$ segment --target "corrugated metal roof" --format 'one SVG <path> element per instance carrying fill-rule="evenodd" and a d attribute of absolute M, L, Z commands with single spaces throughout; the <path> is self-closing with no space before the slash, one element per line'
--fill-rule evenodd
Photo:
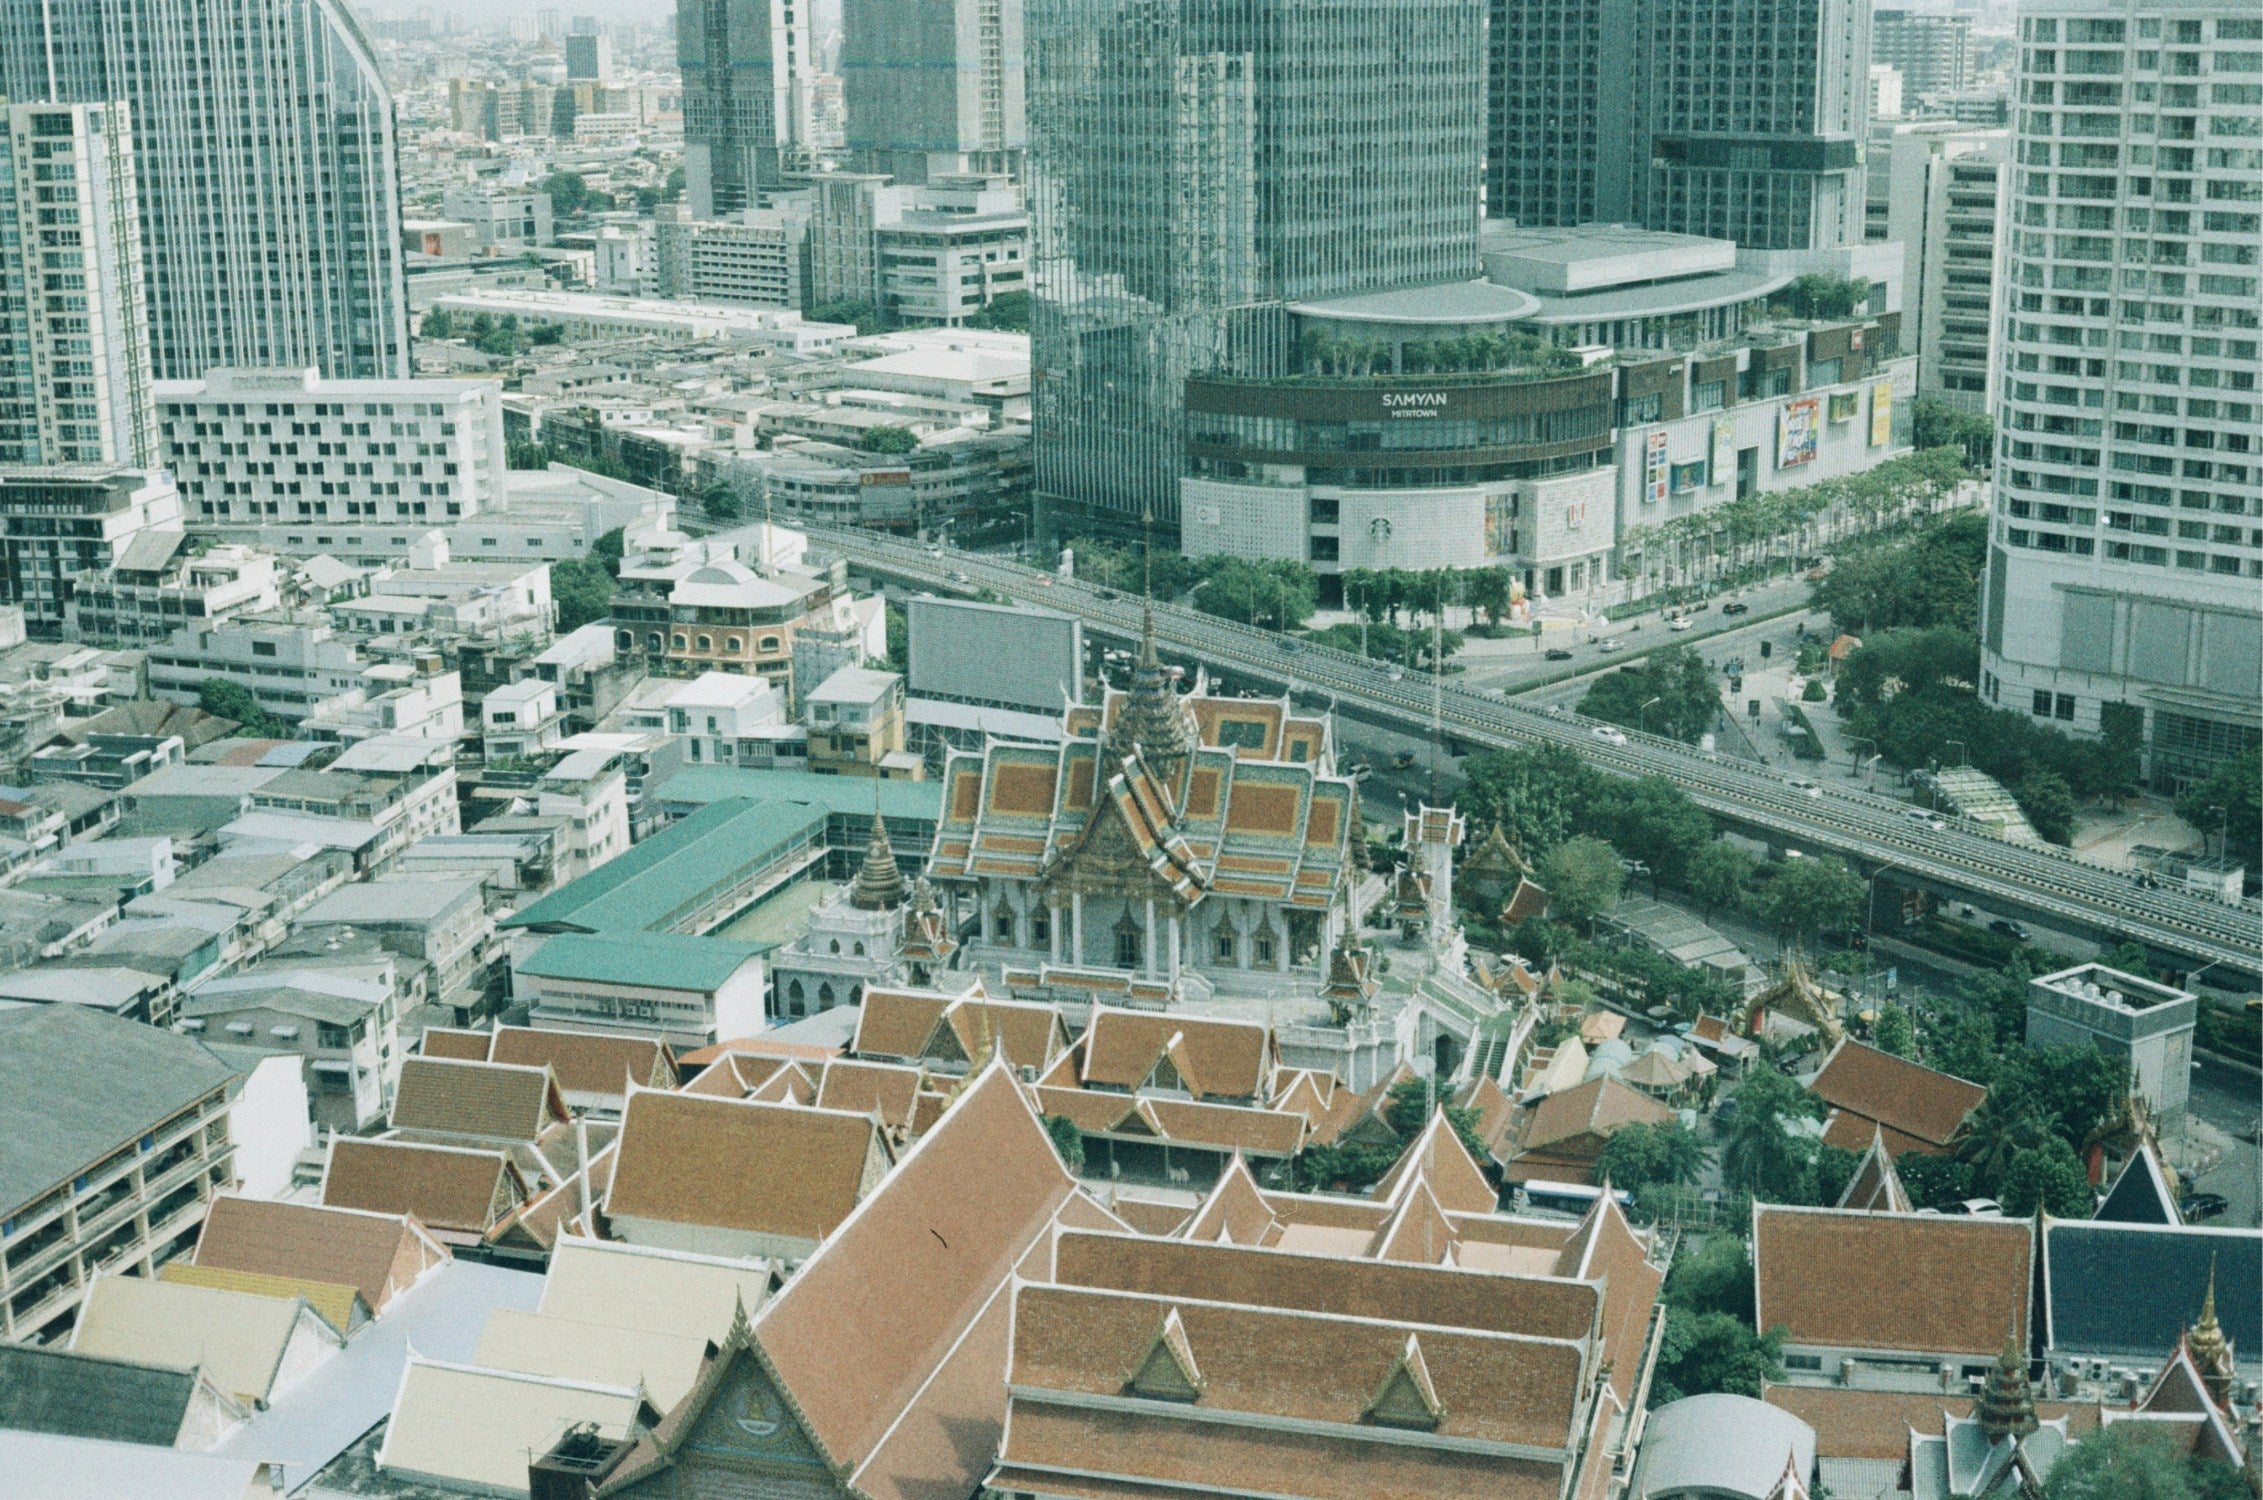
<path fill-rule="evenodd" d="M 775 948 L 777 944 L 751 944 L 719 938 L 656 933 L 589 935 L 568 933 L 552 937 L 514 967 L 518 973 L 541 977 L 709 993 L 719 987 L 745 962 Z"/>
<path fill-rule="evenodd" d="M 704 895 L 771 861 L 796 841 L 821 838 L 824 812 L 802 802 L 753 802 L 735 798 L 715 802 L 636 845 L 588 875 L 503 919 L 499 926 L 626 934 L 663 929 L 696 906 Z"/>
<path fill-rule="evenodd" d="M 935 821 L 941 817 L 943 784 L 938 781 L 919 782 L 818 775 L 812 772 L 747 770 L 714 766 L 686 766 L 658 785 L 659 800 L 670 806 L 712 804 L 728 799 L 799 803 L 821 808 L 828 813 L 871 814 L 876 791 L 880 812 L 888 818 Z"/>

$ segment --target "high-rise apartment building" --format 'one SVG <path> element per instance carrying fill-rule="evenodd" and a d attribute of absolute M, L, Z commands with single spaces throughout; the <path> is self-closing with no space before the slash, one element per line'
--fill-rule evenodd
<path fill-rule="evenodd" d="M 1486 114 L 1488 214 L 1529 227 L 1631 221 L 1661 230 L 1730 239 L 1752 250 L 1812 250 L 1861 242 L 1863 202 L 1860 142 L 1870 107 L 1869 0 L 1491 0 Z"/>
<path fill-rule="evenodd" d="M 2010 131 L 1973 129 L 1948 121 L 1874 123 L 1867 166 L 1870 175 L 1869 240 L 1897 243 L 1903 254 L 1903 344 L 1918 355 L 1918 393 L 1978 413 L 1993 412 L 1997 391 L 1994 339 L 2003 303 L 2001 256 L 2012 170 Z"/>
<path fill-rule="evenodd" d="M 1019 174 L 1026 138 L 1023 0 L 843 0 L 841 72 L 845 97 L 847 145 L 862 167 L 908 183 L 971 172 Z"/>
<path fill-rule="evenodd" d="M 1641 6 L 1637 61 L 1645 168 L 1636 170 L 1637 218 L 1651 228 L 1727 239 L 1763 251 L 1823 249 L 1862 241 L 1864 196 L 1861 153 L 1869 106 L 1869 0 L 1681 0 Z"/>
<path fill-rule="evenodd" d="M 9 104 L 0 100 L 0 464 L 152 464 L 157 459 L 143 262 L 131 139 L 124 105 Z"/>
<path fill-rule="evenodd" d="M 687 197 L 695 219 L 710 220 L 766 205 L 769 194 L 785 185 L 786 174 L 808 168 L 812 134 L 812 81 L 816 68 L 812 0 L 678 0 L 676 26 L 683 95 Z"/>
<path fill-rule="evenodd" d="M 2263 238 L 2263 17 L 2242 0 L 2036 0 L 2022 10 L 1994 523 L 1983 603 L 1983 695 L 2071 731 L 2142 742 L 2151 784 L 2171 790 L 2263 737 L 2263 408 L 2258 252 Z"/>
<path fill-rule="evenodd" d="M 191 378 L 214 366 L 313 366 L 332 376 L 395 376 L 408 372 L 394 106 L 369 41 L 343 0 L 46 0 L 0 7 L 0 93 L 16 99 L 129 104 L 140 199 L 154 370 L 162 378 Z"/>
<path fill-rule="evenodd" d="M 1036 483 L 1043 508 L 1131 527 L 1146 509 L 1174 528 L 1183 451 L 1182 394 L 1189 374 L 1281 373 L 1289 356 L 1285 305 L 1306 299 L 1475 278 L 1481 168 L 1484 0 L 1182 0 L 1158 6 L 1113 0 L 1035 0 L 1027 9 L 1031 135 L 1028 168 L 1034 263 L 1033 372 Z"/>
<path fill-rule="evenodd" d="M 1912 103 L 1931 91 L 1965 89 L 1972 81 L 1971 16 L 1879 7 L 1872 12 L 1871 63 L 1894 67 L 1901 75 L 1906 96 Z"/>

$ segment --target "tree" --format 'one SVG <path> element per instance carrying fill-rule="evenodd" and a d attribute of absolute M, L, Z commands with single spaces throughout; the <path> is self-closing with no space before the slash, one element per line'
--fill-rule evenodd
<path fill-rule="evenodd" d="M 562 634 L 609 617 L 615 581 L 600 564 L 584 559 L 569 559 L 551 565 L 550 576 L 552 597 L 557 611 L 557 630 Z"/>
<path fill-rule="evenodd" d="M 508 357 L 518 352 L 522 341 L 522 335 L 515 315 L 505 315 L 477 331 L 472 339 L 473 347 L 482 353 L 498 357 Z"/>
<path fill-rule="evenodd" d="M 1008 291 L 995 296 L 982 308 L 965 320 L 965 327 L 1027 333 L 1030 327 L 1031 297 L 1027 291 Z"/>
<path fill-rule="evenodd" d="M 742 505 L 736 492 L 728 483 L 717 481 L 704 486 L 699 494 L 699 500 L 702 508 L 710 518 L 728 520 L 737 519 L 742 513 Z"/>
<path fill-rule="evenodd" d="M 1913 405 L 1913 443 L 1919 449 L 1952 447 L 1960 451 L 1966 468 L 1977 475 L 1984 475 L 1991 470 L 1994 441 L 1994 424 L 1985 414 L 1966 411 L 1934 398 L 1920 398 Z"/>
<path fill-rule="evenodd" d="M 610 578 L 617 578 L 620 572 L 624 550 L 624 529 L 616 527 L 597 538 L 590 548 L 589 560 L 599 565 Z"/>
<path fill-rule="evenodd" d="M 1724 1185 L 1767 1201 L 1789 1202 L 1813 1195 L 1801 1192 L 1802 1178 L 1812 1171 L 1818 1143 L 1816 1135 L 1793 1128 L 1795 1122 L 1822 1118 L 1822 1100 L 1773 1068 L 1759 1067 L 1749 1073 L 1734 1092 L 1735 1107 L 1721 1155 L 1721 1174 Z"/>
<path fill-rule="evenodd" d="M 1772 303 L 1799 319 L 1835 320 L 1848 318 L 1867 307 L 1872 283 L 1863 278 L 1842 278 L 1826 273 L 1810 273 L 1799 277 L 1775 296 Z"/>
<path fill-rule="evenodd" d="M 1834 856 L 1785 861 L 1765 888 L 1759 903 L 1761 913 L 1777 931 L 1810 942 L 1822 933 L 1847 930 L 1862 919 L 1866 888 L 1864 882 Z"/>
<path fill-rule="evenodd" d="M 199 684 L 198 705 L 203 711 L 236 722 L 240 736 L 252 738 L 292 738 L 294 733 L 290 727 L 263 708 L 248 689 L 229 679 L 215 676 L 206 678 Z"/>
<path fill-rule="evenodd" d="M 2074 795 L 2063 777 L 2051 771 L 2035 771 L 2020 781 L 2014 791 L 2014 797 L 2031 826 L 2046 842 L 2070 847 L 2078 818 L 2078 809 Z"/>
<path fill-rule="evenodd" d="M 1577 709 L 1583 715 L 1693 743 L 1714 726 L 1721 707 L 1714 675 L 1690 647 L 1674 646 L 1655 651 L 1643 661 L 1596 679 Z"/>
<path fill-rule="evenodd" d="M 1913 1204 L 1919 1207 L 1944 1207 L 1959 1203 L 1973 1195 L 1973 1176 L 1970 1166 L 1953 1158 L 1912 1151 L 1901 1154 L 1895 1158 L 1896 1170 Z"/>
<path fill-rule="evenodd" d="M 2043 1500 L 2232 1500 L 2247 1493 L 2240 1473 L 2227 1464 L 2181 1452 L 2182 1443 L 2166 1441 L 2148 1425 L 2134 1422 L 2110 1424 L 2083 1438 L 2053 1468 L 2043 1487 Z"/>
<path fill-rule="evenodd" d="M 1724 1234 L 1707 1240 L 1699 1250 L 1676 1256 L 1662 1292 L 1667 1303 L 1698 1313 L 1719 1312 L 1750 1324 L 1755 1314 L 1754 1271 L 1744 1240 Z"/>
<path fill-rule="evenodd" d="M 1491 624 L 1498 627 L 1513 605 L 1515 591 L 1515 578 L 1507 568 L 1491 567 L 1467 570 L 1460 576 L 1461 602 L 1474 611 L 1483 613 Z"/>
<path fill-rule="evenodd" d="M 1587 807 L 1603 781 L 1601 775 L 1574 750 L 1556 745 L 1492 752 L 1470 760 L 1459 804 L 1476 824 L 1499 823 L 1508 839 L 1528 852 L 1554 848 L 1583 827 Z"/>
<path fill-rule="evenodd" d="M 1592 1173 L 1597 1180 L 1631 1191 L 1654 1184 L 1684 1185 L 1698 1181 L 1708 1160 L 1706 1150 L 1693 1131 L 1675 1122 L 1654 1124 L 1640 1123 L 1624 1126 L 1608 1138 Z"/>
<path fill-rule="evenodd" d="M 1757 862 L 1755 856 L 1740 845 L 1717 839 L 1696 851 L 1687 862 L 1685 879 L 1689 890 L 1702 903 L 1706 918 L 1709 922 L 1717 910 L 1734 909 L 1742 903 Z"/>
<path fill-rule="evenodd" d="M 844 299 L 812 305 L 807 314 L 812 322 L 853 325 L 860 335 L 868 336 L 882 331 L 886 323 L 882 309 L 868 301 Z"/>
<path fill-rule="evenodd" d="M 1063 1116 L 1046 1116 L 1044 1122 L 1047 1133 L 1057 1153 L 1073 1175 L 1082 1171 L 1085 1155 L 1082 1132 L 1074 1120 Z"/>
<path fill-rule="evenodd" d="M 1756 1334 L 1748 1323 L 1720 1312 L 1693 1313 L 1670 1306 L 1660 1345 L 1651 1398 L 1654 1407 L 1688 1396 L 1719 1392 L 1758 1397 L 1766 1383 L 1782 1381 L 1781 1351 L 1784 1340 L 1783 1329 L 1773 1329 L 1765 1335 Z"/>
<path fill-rule="evenodd" d="M 1969 1118 L 1964 1139 L 1958 1144 L 1957 1157 L 1973 1169 L 1974 1186 L 2000 1193 L 2004 1175 L 2017 1156 L 2040 1149 L 2049 1138 L 2049 1130 L 2037 1106 L 2024 1089 L 2000 1079 Z"/>
<path fill-rule="evenodd" d="M 1318 579 L 1305 564 L 1291 560 L 1252 561 L 1220 555 L 1203 558 L 1198 565 L 1202 576 L 1193 593 L 1196 608 L 1212 616 L 1283 630 L 1298 630 L 1311 615 L 1318 603 Z"/>
<path fill-rule="evenodd" d="M 1804 1181 L 1812 1184 L 1812 1190 L 1805 1195 L 1802 1201 L 1815 1206 L 1832 1206 L 1837 1203 L 1860 1166 L 1864 1153 L 1819 1142 L 1811 1172 Z"/>
<path fill-rule="evenodd" d="M 2031 1217 L 2039 1208 L 2056 1218 L 2087 1219 L 2094 1211 L 2096 1201 L 2082 1163 L 2066 1140 L 2052 1135 L 2039 1147 L 2014 1154 L 1996 1185 L 1996 1195 L 2004 1212 L 2011 1217 Z"/>
<path fill-rule="evenodd" d="M 424 314 L 419 327 L 420 336 L 431 339 L 447 339 L 453 335 L 453 318 L 449 310 L 444 308 L 434 308 Z"/>
<path fill-rule="evenodd" d="M 1959 513 L 1934 521 L 1909 540 L 1844 552 L 1813 590 L 1812 604 L 1830 613 L 1838 630 L 1861 635 L 1896 627 L 1953 627 L 1970 634 L 1977 630 L 1979 588 L 1986 561 L 1989 519 L 1983 514 Z"/>
<path fill-rule="evenodd" d="M 1978 640 L 1970 633 L 1951 627 L 1923 629 L 1905 627 L 1866 635 L 1863 649 L 1849 656 L 1835 675 L 1835 693 L 1842 707 L 1877 704 L 1899 695 L 1947 690 L 1959 693 L 1973 693 L 1979 680 Z"/>
<path fill-rule="evenodd" d="M 1449 1124 L 1475 1159 L 1480 1162 L 1487 1160 L 1488 1152 L 1479 1133 L 1479 1118 L 1474 1108 L 1438 1104 L 1433 1084 L 1429 1080 L 1414 1079 L 1394 1085 L 1387 1098 L 1384 1112 L 1386 1121 L 1403 1141 L 1412 1141 L 1425 1127 L 1435 1109 L 1442 1108 Z"/>
<path fill-rule="evenodd" d="M 1873 1029 L 1872 1043 L 1877 1049 L 1901 1058 L 1915 1058 L 1915 1033 L 1914 1022 L 1908 1009 L 1888 1001 L 1880 1007 L 1877 1021 Z"/>
<path fill-rule="evenodd" d="M 864 451 L 879 454 L 897 455 L 908 454 L 919 446 L 917 435 L 909 428 L 891 425 L 869 428 L 857 438 L 855 446 Z"/>
<path fill-rule="evenodd" d="M 1659 877 L 1677 884 L 1685 877 L 1691 858 L 1712 845 L 1716 833 L 1711 819 L 1677 784 L 1663 775 L 1650 775 L 1631 781 L 1615 779 L 1601 783 L 1590 799 L 1585 825 L 1625 857 L 1643 862 Z"/>
<path fill-rule="evenodd" d="M 573 218 L 593 206 L 594 195 L 581 174 L 561 169 L 542 179 L 540 190 L 549 195 L 554 215 L 559 218 Z"/>
<path fill-rule="evenodd" d="M 2251 875 L 2263 866 L 2263 751 L 2252 747 L 2219 762 L 2207 778 L 2189 782 L 2174 803 L 2179 816 L 2213 840 L 2222 832 L 2222 842 L 2211 846 L 2244 863 Z"/>
<path fill-rule="evenodd" d="M 1550 909 L 1572 924 L 1584 924 L 1618 900 L 1625 879 L 1618 852 L 1600 838 L 1575 837 L 1556 847 L 1541 861 L 1539 875 L 1551 898 Z"/>

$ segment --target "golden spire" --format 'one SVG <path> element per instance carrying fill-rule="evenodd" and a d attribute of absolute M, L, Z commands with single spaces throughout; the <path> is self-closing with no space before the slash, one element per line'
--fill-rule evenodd
<path fill-rule="evenodd" d="M 2220 1408 L 2229 1411 L 2234 1373 L 2233 1349 L 2218 1320 L 2215 1309 L 2216 1261 L 2212 1254 L 2208 1284 L 2200 1317 L 2186 1335 L 2186 1345 L 2210 1395 Z"/>

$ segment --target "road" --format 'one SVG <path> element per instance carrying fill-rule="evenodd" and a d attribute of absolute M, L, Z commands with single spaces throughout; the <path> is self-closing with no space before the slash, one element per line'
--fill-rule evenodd
<path fill-rule="evenodd" d="M 2263 974 L 2263 913 L 2172 891 L 2141 889 L 2123 872 L 2053 849 L 2016 845 L 1955 829 L 1933 831 L 1909 820 L 1907 804 L 1833 778 L 1805 786 L 1798 777 L 1709 754 L 1674 741 L 1589 723 L 1570 713 L 1551 713 L 1450 682 L 1376 664 L 1354 655 L 1169 605 L 1154 610 L 1159 644 L 1226 669 L 1332 698 L 1344 709 L 1409 724 L 1427 723 L 1435 712 L 1447 735 L 1461 744 L 1495 749 L 1550 743 L 1573 749 L 1598 768 L 1625 775 L 1666 774 L 1705 810 L 1784 845 L 1845 856 L 1869 870 L 1898 869 L 1906 876 L 2042 920 L 2071 923 L 2080 930 L 2123 934 L 2196 964 L 2221 964 L 2250 975 Z M 845 558 L 860 570 L 946 591 L 985 589 L 1082 617 L 1090 628 L 1130 640 L 1139 629 L 1139 601 L 1008 562 L 943 548 L 928 548 L 877 533 L 810 527 L 812 546 Z"/>

